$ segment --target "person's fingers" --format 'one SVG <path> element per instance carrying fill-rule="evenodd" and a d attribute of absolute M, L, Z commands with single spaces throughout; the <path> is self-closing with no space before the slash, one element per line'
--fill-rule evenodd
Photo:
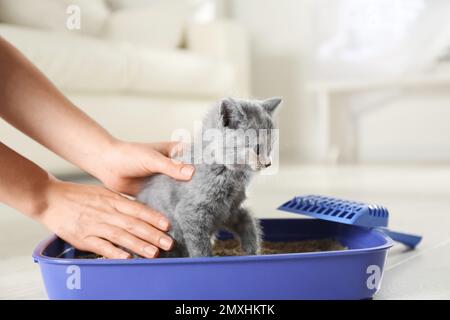
<path fill-rule="evenodd" d="M 183 148 L 183 142 L 175 141 L 167 141 L 163 142 L 159 142 L 151 143 L 149 145 L 155 150 L 167 157 L 170 158 L 174 155 L 173 154 Z"/>
<path fill-rule="evenodd" d="M 146 183 L 148 182 L 149 178 L 148 176 L 144 177 L 139 177 L 125 178 L 123 181 L 121 185 L 109 186 L 111 185 L 105 185 L 105 188 L 115 193 L 120 192 L 120 195 L 127 198 L 136 197 L 138 193 L 142 190 Z"/>
<path fill-rule="evenodd" d="M 165 216 L 161 213 L 156 211 L 145 205 L 136 201 L 130 200 L 123 197 L 119 197 L 112 201 L 113 207 L 119 212 L 139 219 L 144 221 L 163 231 L 168 231 L 170 228 L 170 220 Z"/>
<path fill-rule="evenodd" d="M 85 238 L 86 243 L 85 250 L 89 251 L 109 259 L 127 259 L 131 258 L 131 254 L 115 246 L 109 242 L 103 239 L 93 236 Z"/>
<path fill-rule="evenodd" d="M 148 165 L 151 171 L 161 173 L 169 176 L 175 179 L 180 180 L 190 180 L 194 173 L 195 169 L 193 165 L 181 163 L 167 157 L 159 153 L 155 153 L 154 159 L 152 159 Z"/>
<path fill-rule="evenodd" d="M 162 249 L 167 251 L 171 249 L 173 245 L 173 240 L 170 236 L 146 223 L 139 219 L 121 213 L 117 213 L 111 215 L 108 223 L 112 224 L 121 228 L 138 237 L 143 240 L 152 244 Z"/>
<path fill-rule="evenodd" d="M 170 151 L 169 149 L 167 157 L 174 159 L 178 157 L 184 157 L 186 154 L 187 151 L 189 155 L 189 153 L 191 148 L 191 144 L 189 143 L 181 142 L 177 142 L 175 145 L 171 146 Z"/>
<path fill-rule="evenodd" d="M 125 230 L 120 228 L 113 225 L 104 225 L 99 227 L 97 232 L 98 236 L 107 240 L 115 244 L 125 248 L 139 255 L 149 258 L 154 258 L 158 256 L 159 252 L 158 248 L 153 245 L 146 242 L 134 236 Z"/>

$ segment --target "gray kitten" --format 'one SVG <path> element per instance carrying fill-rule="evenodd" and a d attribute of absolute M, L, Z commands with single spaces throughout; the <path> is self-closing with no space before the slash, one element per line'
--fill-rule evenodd
<path fill-rule="evenodd" d="M 209 112 L 203 121 L 203 130 L 214 129 L 223 136 L 206 140 L 203 135 L 200 150 L 206 152 L 208 147 L 221 145 L 210 156 L 209 163 L 199 163 L 192 161 L 192 155 L 198 142 L 193 142 L 188 153 L 177 159 L 187 162 L 195 163 L 196 170 L 191 182 L 181 182 L 164 175 L 153 176 L 138 195 L 137 200 L 167 215 L 171 222 L 172 227 L 169 233 L 175 240 L 175 247 L 169 252 L 165 252 L 160 256 L 173 257 L 203 257 L 212 255 L 212 241 L 219 230 L 226 229 L 239 238 L 243 251 L 251 255 L 258 254 L 260 249 L 261 233 L 258 221 L 250 215 L 249 211 L 242 204 L 246 197 L 245 191 L 253 173 L 271 165 L 270 155 L 273 143 L 273 138 L 270 130 L 274 128 L 273 113 L 282 100 L 275 98 L 262 101 L 233 99 L 229 98 L 223 100 Z M 231 146 L 220 144 L 229 133 L 239 132 L 239 129 L 257 132 L 261 129 L 267 132 L 267 136 L 262 135 L 255 145 L 246 140 Z M 231 154 L 233 161 L 223 160 Z"/>

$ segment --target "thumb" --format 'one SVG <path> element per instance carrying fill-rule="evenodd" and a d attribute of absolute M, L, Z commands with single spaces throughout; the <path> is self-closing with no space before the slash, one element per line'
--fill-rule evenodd
<path fill-rule="evenodd" d="M 161 173 L 171 177 L 178 180 L 190 180 L 194 174 L 195 168 L 193 165 L 187 164 L 182 163 L 170 158 L 166 157 L 159 153 L 158 152 L 156 158 L 151 162 L 153 162 L 151 167 L 153 172 Z"/>

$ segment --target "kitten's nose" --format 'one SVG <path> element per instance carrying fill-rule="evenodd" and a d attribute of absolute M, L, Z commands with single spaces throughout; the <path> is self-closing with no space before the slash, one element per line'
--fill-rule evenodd
<path fill-rule="evenodd" d="M 270 166 L 271 166 L 271 162 L 269 162 L 265 164 L 265 166 L 266 168 Z"/>

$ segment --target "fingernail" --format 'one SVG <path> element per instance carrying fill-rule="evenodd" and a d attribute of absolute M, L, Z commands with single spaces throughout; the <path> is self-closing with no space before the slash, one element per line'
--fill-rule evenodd
<path fill-rule="evenodd" d="M 172 239 L 165 237 L 161 237 L 159 241 L 160 244 L 162 249 L 169 250 L 171 248 L 173 241 Z"/>
<path fill-rule="evenodd" d="M 166 230 L 169 228 L 169 221 L 167 219 L 163 218 L 159 220 L 158 224 L 161 229 Z"/>
<path fill-rule="evenodd" d="M 132 256 L 128 253 L 124 253 L 126 252 L 123 253 L 120 255 L 121 259 L 128 259 Z"/>
<path fill-rule="evenodd" d="M 194 171 L 194 167 L 192 166 L 183 166 L 181 170 L 181 172 L 184 176 L 189 177 L 191 177 L 192 176 Z"/>
<path fill-rule="evenodd" d="M 156 255 L 157 249 L 155 247 L 151 246 L 148 246 L 144 248 L 144 252 L 145 252 L 149 255 L 153 257 L 154 256 Z"/>

